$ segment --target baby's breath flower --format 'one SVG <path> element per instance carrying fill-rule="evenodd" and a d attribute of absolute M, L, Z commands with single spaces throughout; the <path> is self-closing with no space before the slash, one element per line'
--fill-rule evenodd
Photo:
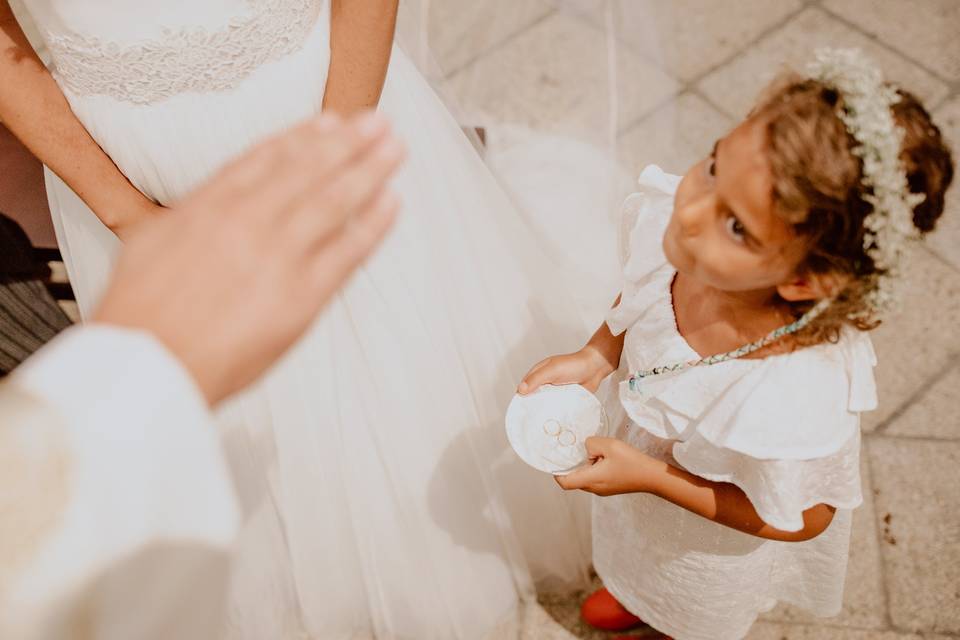
<path fill-rule="evenodd" d="M 862 160 L 863 170 L 862 182 L 871 192 L 863 197 L 874 208 L 865 220 L 864 250 L 873 261 L 878 272 L 867 281 L 867 316 L 888 311 L 895 303 L 895 283 L 899 278 L 909 241 L 917 239 L 919 235 L 913 224 L 913 208 L 924 200 L 924 194 L 911 194 L 900 156 L 904 132 L 895 122 L 891 108 L 901 99 L 895 88 L 884 83 L 881 72 L 859 50 L 822 48 L 816 52 L 815 59 L 809 66 L 810 76 L 839 92 L 843 98 L 843 109 L 837 114 L 858 144 L 852 152 Z"/>

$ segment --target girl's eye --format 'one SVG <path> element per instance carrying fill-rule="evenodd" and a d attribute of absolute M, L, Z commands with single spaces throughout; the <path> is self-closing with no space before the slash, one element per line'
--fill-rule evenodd
<path fill-rule="evenodd" d="M 734 216 L 729 216 L 726 221 L 726 229 L 731 238 L 738 242 L 742 243 L 745 242 L 747 233 L 745 228 L 741 222 Z"/>
<path fill-rule="evenodd" d="M 716 163 L 715 158 L 712 154 L 707 158 L 706 170 L 709 176 L 714 177 L 716 176 Z"/>

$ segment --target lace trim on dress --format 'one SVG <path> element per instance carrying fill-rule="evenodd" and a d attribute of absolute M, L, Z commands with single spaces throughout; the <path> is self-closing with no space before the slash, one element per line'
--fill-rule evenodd
<path fill-rule="evenodd" d="M 162 38 L 128 46 L 78 34 L 45 34 L 57 77 L 69 90 L 78 95 L 105 95 L 136 104 L 149 104 L 186 92 L 212 92 L 231 89 L 263 64 L 279 59 L 298 50 L 315 24 L 323 4 L 322 0 L 247 0 L 249 11 L 232 19 L 225 28 L 213 32 L 200 28 L 166 29 Z"/>

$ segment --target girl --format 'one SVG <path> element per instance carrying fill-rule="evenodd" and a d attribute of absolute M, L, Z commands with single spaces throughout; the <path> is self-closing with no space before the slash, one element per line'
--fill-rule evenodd
<path fill-rule="evenodd" d="M 853 51 L 820 52 L 810 78 L 790 77 L 772 86 L 748 119 L 715 145 L 712 154 L 679 179 L 650 166 L 640 177 L 641 191 L 628 199 L 625 209 L 624 288 L 606 322 L 581 351 L 547 359 L 534 367 L 519 387 L 526 394 L 543 384 L 579 383 L 593 390 L 615 370 L 608 391 L 618 390 L 619 402 L 607 400 L 614 438 L 591 438 L 586 444 L 593 464 L 558 480 L 561 486 L 611 497 L 593 501 L 594 565 L 605 586 L 583 603 L 583 618 L 600 629 L 622 630 L 644 622 L 680 640 L 742 639 L 758 615 L 783 600 L 826 616 L 840 611 L 852 511 L 862 501 L 859 474 L 859 413 L 875 407 L 874 356 L 866 331 L 876 326 L 888 303 L 906 241 L 935 227 L 953 171 L 950 153 L 926 111 L 913 96 L 883 84 L 880 74 Z"/>

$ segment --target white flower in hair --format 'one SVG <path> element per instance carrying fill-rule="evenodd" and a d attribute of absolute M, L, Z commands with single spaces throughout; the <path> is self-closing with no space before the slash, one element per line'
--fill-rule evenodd
<path fill-rule="evenodd" d="M 881 72 L 859 50 L 823 48 L 817 51 L 814 60 L 809 66 L 811 77 L 836 90 L 843 97 L 843 108 L 838 115 L 858 144 L 852 151 L 862 159 L 863 169 L 862 182 L 872 193 L 863 197 L 874 209 L 865 219 L 864 250 L 881 273 L 875 277 L 867 296 L 867 304 L 874 313 L 889 310 L 895 300 L 894 285 L 900 273 L 909 241 L 920 237 L 913 223 L 913 208 L 924 200 L 924 195 L 910 193 L 905 171 L 900 160 L 904 131 L 895 122 L 891 108 L 901 99 L 895 88 L 884 83 Z"/>

